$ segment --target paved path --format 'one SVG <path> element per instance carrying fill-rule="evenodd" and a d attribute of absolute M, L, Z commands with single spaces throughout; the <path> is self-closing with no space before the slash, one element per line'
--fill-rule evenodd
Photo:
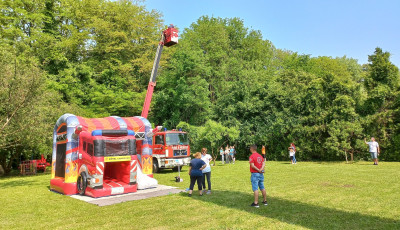
<path fill-rule="evenodd" d="M 145 199 L 153 197 L 163 196 L 182 192 L 184 191 L 175 187 L 163 185 L 159 185 L 155 188 L 151 188 L 149 189 L 139 190 L 134 193 L 123 194 L 97 198 L 89 197 L 90 196 L 73 195 L 70 197 L 77 199 L 93 204 L 100 206 L 106 206 L 129 201 Z"/>

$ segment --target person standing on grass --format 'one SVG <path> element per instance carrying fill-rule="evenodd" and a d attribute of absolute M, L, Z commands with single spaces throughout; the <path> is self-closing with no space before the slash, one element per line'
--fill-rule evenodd
<path fill-rule="evenodd" d="M 230 163 L 233 163 L 233 150 L 234 152 L 233 146 L 230 146 L 229 153 Z"/>
<path fill-rule="evenodd" d="M 289 155 L 291 162 L 291 164 L 295 164 L 294 161 L 294 155 L 295 153 L 293 147 L 289 147 Z"/>
<path fill-rule="evenodd" d="M 224 164 L 224 151 L 222 146 L 220 149 L 220 153 L 222 161 L 222 164 Z"/>
<path fill-rule="evenodd" d="M 226 162 L 224 162 L 228 164 L 229 162 L 229 146 L 227 145 L 225 149 L 225 156 L 226 160 L 225 158 Z"/>
<path fill-rule="evenodd" d="M 295 157 L 296 149 L 295 145 L 293 144 L 295 143 L 291 143 L 289 148 L 288 149 L 290 152 L 292 148 L 293 152 L 292 156 L 290 153 L 290 157 L 291 155 L 293 159 L 291 159 L 293 164 L 297 164 L 297 161 Z"/>
<path fill-rule="evenodd" d="M 206 163 L 206 167 L 202 170 L 203 176 L 202 180 L 203 192 L 204 193 L 206 188 L 205 181 L 207 176 L 207 178 L 208 190 L 206 194 L 211 194 L 211 170 L 210 163 L 212 159 L 212 157 L 208 154 L 207 153 L 207 148 L 202 148 L 202 155 L 201 159 Z"/>
<path fill-rule="evenodd" d="M 250 148 L 251 155 L 249 158 L 251 177 L 252 191 L 253 189 L 254 195 L 254 202 L 250 205 L 253 207 L 259 208 L 258 200 L 259 194 L 258 189 L 260 189 L 262 193 L 263 198 L 263 202 L 261 202 L 265 205 L 269 205 L 268 204 L 266 200 L 266 191 L 264 185 L 264 174 L 265 162 L 261 155 L 257 152 L 257 146 L 253 144 Z"/>
<path fill-rule="evenodd" d="M 378 157 L 380 153 L 380 150 L 378 142 L 376 142 L 374 137 L 371 137 L 371 142 L 367 142 L 365 138 L 364 139 L 365 145 L 366 143 L 369 147 L 369 151 L 374 162 L 374 165 L 378 165 Z"/>
<path fill-rule="evenodd" d="M 190 181 L 189 193 L 189 197 L 192 196 L 193 189 L 196 182 L 197 182 L 198 187 L 200 196 L 202 196 L 203 195 L 202 190 L 202 181 L 203 175 L 202 170 L 206 167 L 206 163 L 202 160 L 201 159 L 201 153 L 199 152 L 197 152 L 193 155 L 195 158 L 191 160 L 189 169 Z"/>
<path fill-rule="evenodd" d="M 261 149 L 262 156 L 266 162 L 266 149 L 264 145 L 262 145 L 262 151 Z"/>
<path fill-rule="evenodd" d="M 236 152 L 235 146 L 232 146 L 233 149 L 232 154 L 232 159 L 234 165 L 236 158 L 235 160 Z"/>

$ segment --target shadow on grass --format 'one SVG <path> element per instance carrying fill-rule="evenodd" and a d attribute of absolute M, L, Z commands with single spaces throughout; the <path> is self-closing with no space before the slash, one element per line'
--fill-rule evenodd
<path fill-rule="evenodd" d="M 26 180 L 21 177 L 21 179 L 20 180 L 16 180 L 4 182 L 3 183 L 0 179 L 0 190 L 3 189 L 11 188 L 16 187 L 25 186 L 29 186 L 39 184 L 37 181 L 31 180 Z"/>
<path fill-rule="evenodd" d="M 203 202 L 207 202 L 229 208 L 237 209 L 241 211 L 245 211 L 265 217 L 275 219 L 279 221 L 312 229 L 396 229 L 400 229 L 400 220 L 396 220 L 354 212 L 350 212 L 308 204 L 301 202 L 288 200 L 276 197 L 267 196 L 268 202 L 268 206 L 263 206 L 260 202 L 260 208 L 249 207 L 253 199 L 253 194 L 249 193 L 245 193 L 238 191 L 226 191 L 216 190 L 210 195 L 199 196 L 198 191 L 194 191 L 192 198 Z M 181 196 L 187 196 L 187 193 L 180 193 Z M 268 228 L 267 225 L 262 227 Z"/>

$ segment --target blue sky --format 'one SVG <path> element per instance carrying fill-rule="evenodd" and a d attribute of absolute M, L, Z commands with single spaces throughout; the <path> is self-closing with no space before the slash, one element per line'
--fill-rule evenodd
<path fill-rule="evenodd" d="M 388 51 L 392 54 L 391 61 L 400 68 L 400 0 L 317 0 L 277 0 L 273 1 L 251 0 L 244 1 L 234 0 L 202 0 L 198 1 L 190 0 L 146 0 L 145 4 L 148 10 L 154 9 L 162 13 L 165 24 L 175 24 L 181 29 L 188 27 L 201 16 L 205 15 L 224 18 L 238 17 L 244 20 L 246 27 L 261 31 L 265 39 L 270 40 L 277 48 L 295 51 L 301 54 L 310 54 L 314 56 L 325 56 L 340 57 L 345 56 L 358 59 L 360 64 L 368 63 L 368 55 L 372 54 L 377 46 L 381 47 L 384 51 Z"/>

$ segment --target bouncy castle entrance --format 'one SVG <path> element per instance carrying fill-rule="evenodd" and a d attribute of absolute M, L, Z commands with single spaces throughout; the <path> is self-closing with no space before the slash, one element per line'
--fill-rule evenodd
<path fill-rule="evenodd" d="M 66 147 L 66 143 L 62 143 L 64 144 L 57 144 L 56 163 L 55 176 L 64 178 L 65 176 L 65 163 Z"/>
<path fill-rule="evenodd" d="M 104 171 L 105 169 L 103 183 L 103 187 L 108 187 L 112 189 L 112 194 L 114 194 L 123 193 L 126 186 L 134 183 L 130 183 L 130 161 L 125 161 L 121 162 L 105 162 Z"/>
<path fill-rule="evenodd" d="M 56 143 L 56 163 L 55 176 L 64 178 L 65 176 L 65 160 L 67 145 L 67 128 L 66 123 L 62 123 L 58 128 L 57 130 Z"/>

